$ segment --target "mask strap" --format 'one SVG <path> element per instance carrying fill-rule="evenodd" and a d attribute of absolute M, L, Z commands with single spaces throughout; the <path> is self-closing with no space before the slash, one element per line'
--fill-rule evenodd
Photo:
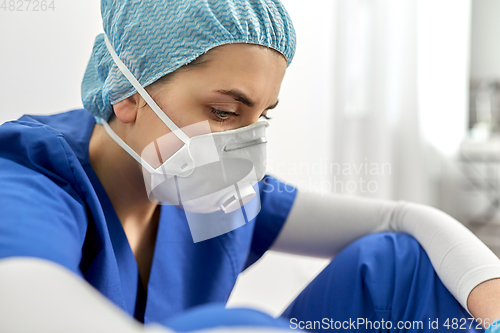
<path fill-rule="evenodd" d="M 108 123 L 104 119 L 100 118 L 96 118 L 97 123 L 102 124 L 104 128 L 110 137 L 119 145 L 126 151 L 140 164 L 150 173 L 153 174 L 158 172 L 153 168 L 143 159 L 129 146 L 112 130 Z"/>
<path fill-rule="evenodd" d="M 158 116 L 169 128 L 178 138 L 186 144 L 189 144 L 190 138 L 170 120 L 156 103 L 141 85 L 130 71 L 120 59 L 114 50 L 106 34 L 104 34 L 105 40 L 106 45 L 115 63 L 120 70 L 123 74 Z"/>

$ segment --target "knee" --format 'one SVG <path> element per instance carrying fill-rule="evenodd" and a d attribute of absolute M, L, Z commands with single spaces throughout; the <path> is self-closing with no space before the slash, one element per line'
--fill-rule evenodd
<path fill-rule="evenodd" d="M 353 242 L 349 247 L 364 249 L 368 249 L 373 255 L 380 254 L 392 256 L 396 253 L 408 252 L 408 254 L 419 254 L 422 249 L 417 240 L 408 234 L 397 232 L 380 232 L 363 237 Z"/>
<path fill-rule="evenodd" d="M 411 273 L 417 269 L 421 269 L 423 263 L 427 266 L 432 267 L 425 252 L 417 241 L 412 236 L 401 233 L 384 232 L 369 235 L 361 238 L 352 243 L 339 254 L 332 263 L 336 262 L 345 267 L 351 267 L 353 271 L 357 271 L 366 278 L 380 280 L 374 276 L 387 278 L 388 275 Z"/>
<path fill-rule="evenodd" d="M 382 256 L 386 258 L 390 257 L 396 259 L 403 255 L 407 260 L 409 256 L 419 256 L 423 250 L 417 240 L 408 234 L 393 232 L 382 232 L 380 233 L 371 234 L 357 240 L 348 246 L 346 250 L 354 251 L 371 256 Z"/>

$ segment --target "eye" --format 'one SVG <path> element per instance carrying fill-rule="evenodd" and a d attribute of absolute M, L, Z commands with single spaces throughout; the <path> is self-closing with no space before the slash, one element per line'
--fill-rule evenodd
<path fill-rule="evenodd" d="M 215 120 L 221 123 L 223 123 L 232 117 L 237 117 L 240 115 L 233 112 L 228 111 L 224 111 L 212 108 L 211 108 L 210 112 L 215 116 L 213 116 L 214 120 Z"/>

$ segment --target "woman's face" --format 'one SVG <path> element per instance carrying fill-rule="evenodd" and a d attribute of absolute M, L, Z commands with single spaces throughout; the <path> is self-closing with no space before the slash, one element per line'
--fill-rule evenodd
<path fill-rule="evenodd" d="M 208 120 L 212 132 L 223 131 L 243 127 L 256 122 L 271 109 L 277 105 L 280 88 L 285 72 L 287 63 L 284 57 L 274 51 L 261 46 L 242 44 L 231 44 L 218 47 L 209 52 L 201 64 L 180 69 L 166 84 L 160 84 L 150 91 L 153 98 L 166 115 L 180 128 Z M 114 107 L 117 118 L 131 125 L 127 136 L 133 149 L 140 152 L 152 142 L 170 132 L 168 128 L 142 99 L 138 94 L 128 98 L 133 100 L 116 103 Z M 171 145 L 179 147 L 183 144 L 170 133 L 176 142 Z M 205 133 L 190 133 L 188 129 L 185 133 L 191 136 Z"/>

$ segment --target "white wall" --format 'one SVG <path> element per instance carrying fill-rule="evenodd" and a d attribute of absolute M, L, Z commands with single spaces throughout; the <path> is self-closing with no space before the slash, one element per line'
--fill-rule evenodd
<path fill-rule="evenodd" d="M 17 118 L 24 114 L 49 114 L 82 107 L 80 96 L 80 84 L 92 49 L 94 38 L 102 29 L 100 14 L 100 0 L 61 1 L 55 0 L 55 11 L 49 10 L 44 12 L 0 10 L 0 123 Z"/>
<path fill-rule="evenodd" d="M 422 134 L 426 140 L 443 153 L 448 156 L 455 152 L 466 133 L 468 116 L 469 90 L 469 65 L 471 0 L 440 0 L 438 1 L 419 1 L 418 5 L 419 29 L 419 48 L 418 52 L 419 64 L 418 80 L 419 96 L 420 120 L 422 124 Z M 449 15 L 450 8 L 453 8 L 453 15 Z M 443 24 L 443 19 L 446 15 L 446 24 Z"/>
<path fill-rule="evenodd" d="M 498 38 L 500 31 L 500 21 L 499 17 L 500 9 L 500 1 L 496 0 L 472 0 L 472 18 L 471 41 L 471 78 L 496 78 L 500 77 L 500 45 Z"/>
<path fill-rule="evenodd" d="M 50 114 L 81 107 L 80 85 L 91 51 L 95 36 L 101 32 L 100 0 L 55 1 L 56 10 L 44 12 L 12 12 L 0 10 L 0 123 L 17 118 L 24 114 Z M 273 118 L 269 132 L 269 171 L 287 181 L 320 189 L 322 182 L 328 181 L 328 175 L 317 173 L 299 173 L 289 172 L 293 165 L 323 162 L 331 156 L 331 126 L 333 98 L 333 68 L 335 1 L 327 0 L 314 0 L 305 5 L 303 0 L 283 0 L 294 22 L 298 35 L 298 47 L 295 60 L 287 72 L 280 97 L 280 106 L 268 114 Z M 277 315 L 324 265 L 327 261 L 270 253 L 267 257 L 242 275 L 230 300 L 230 305 L 247 305 Z"/>

